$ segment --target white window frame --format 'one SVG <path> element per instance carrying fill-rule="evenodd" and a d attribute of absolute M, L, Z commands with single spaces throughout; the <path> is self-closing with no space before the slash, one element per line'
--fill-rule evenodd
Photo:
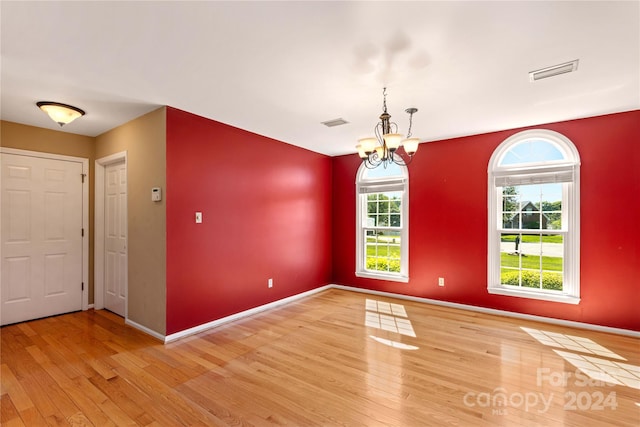
<path fill-rule="evenodd" d="M 403 177 L 396 176 L 390 177 L 363 179 L 367 169 L 363 162 L 358 171 L 356 177 L 356 270 L 355 275 L 359 277 L 408 283 L 409 279 L 409 188 L 408 170 L 406 166 L 399 165 Z M 400 273 L 391 272 L 373 271 L 366 269 L 366 239 L 365 232 L 367 217 L 367 195 L 373 192 L 384 192 L 387 191 L 401 191 L 401 218 L 400 239 Z"/>
<path fill-rule="evenodd" d="M 497 147 L 488 163 L 488 286 L 488 293 L 574 304 L 578 304 L 580 300 L 580 157 L 575 145 L 562 134 L 547 129 L 536 129 L 517 133 L 508 138 Z M 563 261 L 563 291 L 551 291 L 502 285 L 500 271 L 500 243 L 501 233 L 508 230 L 502 228 L 501 201 L 502 195 L 497 184 L 501 182 L 508 182 L 511 177 L 516 183 L 525 180 L 532 182 L 548 182 L 552 175 L 563 183 L 562 230 L 554 230 L 554 234 L 562 234 L 564 246 Z M 542 140 L 552 143 L 564 156 L 564 160 L 559 160 L 499 166 L 503 158 L 515 145 L 532 140 Z"/>

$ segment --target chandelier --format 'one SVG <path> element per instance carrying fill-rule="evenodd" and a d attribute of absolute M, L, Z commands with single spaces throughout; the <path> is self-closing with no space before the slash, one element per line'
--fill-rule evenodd
<path fill-rule="evenodd" d="M 404 140 L 402 135 L 398 133 L 398 128 L 395 122 L 390 122 L 391 115 L 387 112 L 386 97 L 386 88 L 383 88 L 383 113 L 379 116 L 380 122 L 376 123 L 375 132 L 375 137 L 359 138 L 356 148 L 360 157 L 367 168 L 372 169 L 379 167 L 381 165 L 386 168 L 393 163 L 400 165 L 408 165 L 412 160 L 414 155 L 418 149 L 419 139 L 411 136 L 412 118 L 413 114 L 417 112 L 417 108 L 408 108 L 404 111 L 409 114 L 409 125 L 407 136 Z M 402 145 L 404 154 L 398 150 Z"/>

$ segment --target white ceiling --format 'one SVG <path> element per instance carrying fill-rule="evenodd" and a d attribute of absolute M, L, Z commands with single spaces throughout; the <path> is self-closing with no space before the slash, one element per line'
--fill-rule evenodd
<path fill-rule="evenodd" d="M 164 104 L 331 156 L 353 152 L 357 138 L 371 135 L 382 106 L 382 86 L 388 86 L 387 107 L 403 133 L 407 131 L 406 107 L 417 107 L 412 134 L 427 141 L 629 110 L 640 109 L 640 2 L 576 2 L 566 1 L 544 2 L 349 2 L 335 1 L 309 2 L 1 2 L 1 119 L 51 129 L 60 128 L 35 106 L 36 101 L 47 100 L 75 105 L 87 111 L 86 116 L 64 127 L 65 132 L 96 136 Z M 580 60 L 577 72 L 530 83 L 528 72 L 576 59 Z M 343 117 L 349 124 L 331 129 L 320 122 Z"/>

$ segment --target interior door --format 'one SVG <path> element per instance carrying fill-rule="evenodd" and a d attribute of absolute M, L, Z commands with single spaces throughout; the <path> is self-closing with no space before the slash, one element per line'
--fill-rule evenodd
<path fill-rule="evenodd" d="M 105 166 L 105 252 L 104 266 L 105 270 L 104 285 L 104 304 L 105 308 L 121 316 L 126 317 L 127 279 L 127 178 L 126 165 L 124 161 Z"/>
<path fill-rule="evenodd" d="M 14 154 L 2 153 L 0 157 L 1 171 L 1 213 L 0 218 L 2 270 L 0 276 L 0 321 L 2 325 L 75 311 L 82 309 L 82 262 L 83 170 L 82 163 L 64 160 L 58 160 Z"/>

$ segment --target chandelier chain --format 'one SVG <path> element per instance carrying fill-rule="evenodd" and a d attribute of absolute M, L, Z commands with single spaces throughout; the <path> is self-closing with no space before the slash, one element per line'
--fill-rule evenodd
<path fill-rule="evenodd" d="M 387 113 L 387 109 L 386 98 L 387 94 L 386 93 L 386 87 L 384 87 L 383 90 L 383 112 L 386 113 Z"/>

